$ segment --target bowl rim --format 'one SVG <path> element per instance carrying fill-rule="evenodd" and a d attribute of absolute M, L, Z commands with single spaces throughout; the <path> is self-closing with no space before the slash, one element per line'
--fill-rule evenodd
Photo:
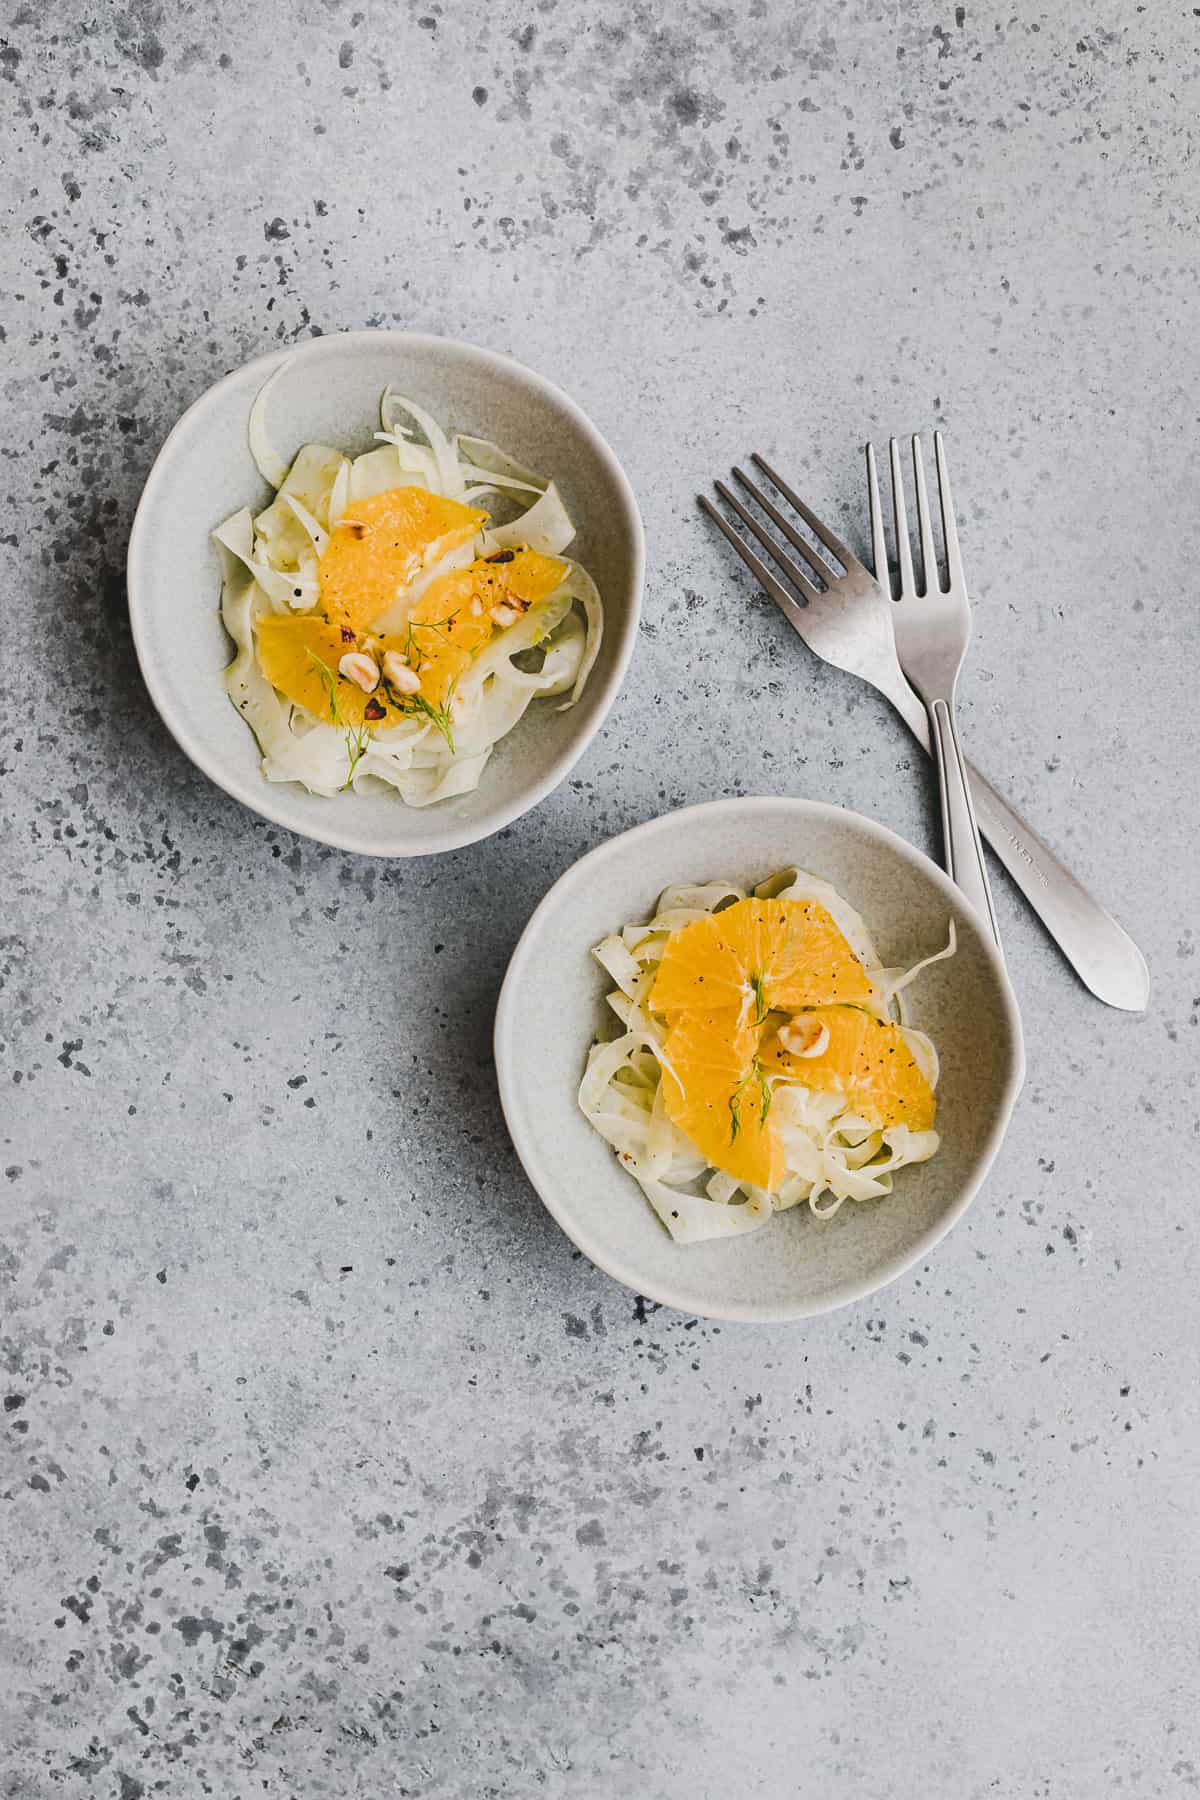
<path fill-rule="evenodd" d="M 218 787 L 254 813 L 307 840 L 356 854 L 401 860 L 449 852 L 494 835 L 538 805 L 562 783 L 604 724 L 625 678 L 637 640 L 645 577 L 645 535 L 640 511 L 631 483 L 612 447 L 579 405 L 552 381 L 510 355 L 452 337 L 383 327 L 334 332 L 262 353 L 226 373 L 194 399 L 176 421 L 159 448 L 143 486 L 132 523 L 126 557 L 127 601 L 133 641 L 142 679 L 156 712 L 185 756 Z M 569 740 L 544 775 L 484 820 L 456 829 L 445 824 L 439 833 L 436 818 L 429 812 L 430 839 L 403 848 L 379 847 L 370 834 L 355 832 L 332 816 L 329 830 L 319 832 L 294 820 L 273 786 L 259 775 L 261 794 L 226 765 L 174 711 L 149 651 L 149 623 L 153 602 L 147 573 L 148 545 L 159 498 L 185 431 L 229 390 L 256 372 L 263 382 L 288 363 L 315 360 L 360 342 L 376 346 L 392 344 L 408 352 L 450 353 L 507 374 L 528 385 L 561 410 L 607 472 L 618 495 L 632 549 L 630 603 L 616 641 L 616 655 L 605 679 L 589 691 L 598 702 L 591 724 Z"/>
<path fill-rule="evenodd" d="M 689 1315 L 745 1323 L 778 1324 L 819 1316 L 863 1299 L 884 1288 L 926 1257 L 962 1218 L 987 1177 L 1006 1132 L 1025 1077 L 1026 1065 L 1020 1012 L 1003 957 L 960 889 L 928 856 L 887 827 L 858 812 L 834 804 L 784 795 L 722 798 L 668 811 L 604 841 L 570 865 L 549 889 L 531 915 L 513 951 L 498 998 L 493 1038 L 497 1080 L 506 1125 L 525 1173 L 546 1208 L 570 1240 L 597 1267 L 635 1293 Z M 795 816 L 846 820 L 880 846 L 916 866 L 952 901 L 975 920 L 981 946 L 995 976 L 1012 1042 L 1012 1066 L 972 1177 L 941 1216 L 911 1245 L 859 1280 L 843 1282 L 818 1298 L 780 1307 L 756 1303 L 713 1303 L 699 1312 L 684 1292 L 667 1283 L 647 1285 L 634 1267 L 602 1252 L 561 1201 L 539 1166 L 537 1148 L 520 1129 L 512 1076 L 511 1042 L 519 1028 L 519 993 L 540 924 L 560 898 L 560 890 L 590 866 L 637 852 L 637 847 L 682 820 L 750 812 L 764 814 L 783 809 Z"/>

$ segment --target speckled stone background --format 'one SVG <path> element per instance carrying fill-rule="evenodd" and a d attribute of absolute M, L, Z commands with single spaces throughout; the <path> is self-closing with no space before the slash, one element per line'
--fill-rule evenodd
<path fill-rule="evenodd" d="M 3 463 L 3 1407 L 0 1790 L 6 1798 L 611 1796 L 1031 1800 L 1182 1794 L 1198 1787 L 1197 847 L 1197 15 L 1191 5 L 676 4 L 299 0 L 258 5 L 9 4 L 4 22 Z M 696 515 L 694 490 L 753 445 L 775 452 L 816 504 L 862 539 L 861 439 L 936 422 L 949 432 L 978 625 L 962 713 L 975 754 L 1144 944 L 1156 985 L 1147 1017 L 1109 1013 L 1081 990 L 1003 881 L 997 901 L 1027 1024 L 1030 1079 L 1010 1138 L 982 1200 L 929 1265 L 872 1302 L 803 1329 L 719 1328 L 642 1305 L 573 1255 L 522 1179 L 499 1117 L 488 1040 L 504 960 L 537 897 L 586 846 L 667 807 L 725 792 L 798 792 L 856 806 L 931 846 L 931 786 L 901 728 L 864 688 L 814 665 Z M 612 438 L 643 502 L 650 555 L 643 642 L 609 725 L 562 791 L 498 840 L 422 865 L 378 866 L 295 841 L 237 808 L 186 764 L 147 705 L 128 635 L 121 572 L 131 512 L 156 449 L 180 411 L 228 368 L 273 344 L 375 322 L 447 332 L 514 352 L 569 388 Z"/>

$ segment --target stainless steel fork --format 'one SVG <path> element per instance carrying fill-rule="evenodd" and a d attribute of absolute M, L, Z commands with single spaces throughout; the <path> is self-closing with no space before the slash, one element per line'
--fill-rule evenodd
<path fill-rule="evenodd" d="M 929 717 L 938 771 L 946 870 L 988 926 L 999 948 L 999 932 L 956 719 L 956 688 L 971 632 L 971 620 L 941 432 L 934 433 L 938 495 L 946 557 L 946 582 L 944 587 L 935 545 L 920 437 L 912 437 L 912 457 L 921 553 L 921 577 L 918 585 L 909 537 L 899 450 L 895 437 L 889 443 L 900 594 L 893 618 L 893 634 L 901 669 L 924 702 Z M 878 580 L 883 580 L 888 568 L 874 448 L 866 445 L 873 549 Z"/>
<path fill-rule="evenodd" d="M 922 747 L 930 751 L 931 739 L 926 709 L 898 666 L 893 631 L 893 603 L 870 572 L 758 453 L 752 461 L 821 545 L 819 550 L 740 467 L 733 475 L 763 515 L 753 512 L 720 480 L 716 490 L 766 552 L 762 557 L 704 495 L 700 504 L 814 654 L 826 662 L 864 679 L 890 700 Z M 1146 1009 L 1150 978 L 1143 956 L 1126 932 L 1082 886 L 1051 850 L 972 765 L 968 765 L 979 825 L 994 852 L 1087 987 L 1106 1004 L 1133 1012 Z M 877 572 L 886 578 L 887 564 L 877 547 Z M 780 537 L 804 560 L 803 566 L 782 547 Z"/>

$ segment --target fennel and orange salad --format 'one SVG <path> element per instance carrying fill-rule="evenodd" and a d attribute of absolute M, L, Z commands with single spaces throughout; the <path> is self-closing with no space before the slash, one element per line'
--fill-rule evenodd
<path fill-rule="evenodd" d="M 325 797 L 384 783 L 417 808 L 475 790 L 492 752 L 535 700 L 563 696 L 566 707 L 578 700 L 600 648 L 604 620 L 596 586 L 582 565 L 564 556 L 576 530 L 557 487 L 486 439 L 448 433 L 415 401 L 384 391 L 375 448 L 354 456 L 322 443 L 303 444 L 289 465 L 271 444 L 264 424 L 269 381 L 250 414 L 249 447 L 275 498 L 256 515 L 243 507 L 213 533 L 223 556 L 222 618 L 236 651 L 225 677 L 228 693 L 258 740 L 267 781 L 296 782 Z"/>
<path fill-rule="evenodd" d="M 606 1000 L 621 1029 L 592 1045 L 578 1099 L 583 1113 L 614 1149 L 673 1238 L 684 1245 L 759 1229 L 776 1213 L 805 1203 L 817 1218 L 829 1218 L 846 1201 L 878 1200 L 891 1192 L 895 1172 L 933 1157 L 941 1141 L 935 1127 L 938 1056 L 931 1039 L 905 1022 L 903 994 L 924 968 L 955 953 L 954 923 L 946 946 L 906 969 L 883 966 L 863 920 L 832 885 L 802 870 L 787 869 L 750 891 L 724 881 L 666 889 L 649 921 L 630 923 L 598 944 L 593 954 L 615 984 Z"/>

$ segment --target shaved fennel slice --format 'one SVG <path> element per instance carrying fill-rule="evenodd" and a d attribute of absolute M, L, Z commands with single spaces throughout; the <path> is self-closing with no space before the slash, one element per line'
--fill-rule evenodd
<path fill-rule="evenodd" d="M 287 743 L 280 753 L 264 756 L 262 774 L 271 783 L 301 782 L 308 790 L 324 797 L 331 797 L 345 790 L 351 770 L 351 759 L 345 736 L 329 724 L 303 734 L 291 732 Z"/>
<path fill-rule="evenodd" d="M 433 492 L 441 492 L 441 479 L 437 461 L 432 451 L 425 446 L 414 443 L 402 433 L 377 432 L 375 436 L 381 443 L 391 446 L 396 452 L 399 468 L 408 478 L 407 483 L 398 483 L 394 485 L 423 485 Z"/>
<path fill-rule="evenodd" d="M 512 457 L 498 445 L 489 440 L 460 433 L 454 438 L 454 446 L 464 475 L 489 481 L 495 479 L 508 486 L 527 488 L 539 492 L 544 491 L 549 484 L 547 478 Z"/>
<path fill-rule="evenodd" d="M 461 689 L 462 705 L 454 725 L 456 752 L 461 756 L 470 756 L 495 745 L 511 731 L 536 698 L 561 691 L 571 681 L 582 645 L 581 633 L 573 639 L 564 638 L 553 644 L 540 671 L 528 674 L 515 668 L 507 658 L 497 663 L 492 673 L 482 679 L 474 678 Z"/>
<path fill-rule="evenodd" d="M 357 793 L 369 790 L 371 780 L 378 780 L 402 793 L 410 781 L 419 784 L 426 774 L 427 747 L 431 732 L 428 722 L 413 718 L 372 737 L 353 771 L 351 785 Z"/>
<path fill-rule="evenodd" d="M 339 467 L 330 493 L 328 507 L 328 525 L 331 532 L 336 526 L 349 502 L 352 467 L 351 459 L 343 457 Z"/>
<path fill-rule="evenodd" d="M 880 971 L 881 980 L 889 995 L 896 1000 L 902 1020 L 907 1024 L 904 993 L 920 973 L 934 964 L 952 957 L 956 954 L 957 938 L 955 923 L 952 918 L 948 923 L 948 937 L 946 946 L 938 952 L 933 953 L 905 970 L 889 969 Z"/>
<path fill-rule="evenodd" d="M 459 754 L 473 755 L 508 734 L 535 698 L 557 694 L 578 683 L 578 672 L 586 655 L 586 636 L 571 611 L 570 583 L 565 583 L 545 600 L 536 603 L 512 625 L 496 634 L 482 650 L 460 683 L 455 709 L 454 737 Z M 521 670 L 514 665 L 513 658 L 540 645 L 545 652 L 541 670 Z"/>
<path fill-rule="evenodd" d="M 644 1004 L 646 992 L 632 998 L 618 988 L 606 996 L 608 1005 L 625 1027 L 626 1032 L 635 1033 L 645 1048 L 647 1063 L 644 1073 L 650 1086 L 657 1089 L 660 1068 L 672 1067 L 665 1050 L 666 1025 L 662 1020 L 649 1012 Z"/>
<path fill-rule="evenodd" d="M 305 531 L 318 558 L 322 555 L 328 541 L 328 535 L 313 516 L 295 494 L 281 489 L 280 499 L 289 508 Z"/>
<path fill-rule="evenodd" d="M 394 441 L 390 441 L 354 458 L 351 467 L 348 486 L 348 501 L 354 502 L 404 486 L 432 486 L 427 473 L 437 474 L 431 458 L 429 473 L 414 466 L 406 466 Z"/>
<path fill-rule="evenodd" d="M 408 805 L 419 809 L 442 800 L 472 792 L 477 788 L 491 753 L 490 748 L 473 757 L 456 759 L 448 755 L 430 769 L 414 769 L 395 784 Z"/>
<path fill-rule="evenodd" d="M 256 602 L 265 598 L 250 571 L 249 550 L 253 530 L 248 510 L 226 522 L 217 536 L 223 561 L 222 620 L 237 652 L 225 675 L 225 685 L 232 701 L 253 732 L 262 754 L 262 772 L 268 780 L 301 780 L 315 792 L 329 795 L 338 792 L 345 779 L 349 759 L 344 738 L 330 728 L 318 728 L 300 737 L 290 725 L 291 708 L 286 707 L 258 667 L 254 651 L 253 622 Z"/>
<path fill-rule="evenodd" d="M 741 1202 L 718 1203 L 706 1195 L 696 1195 L 657 1180 L 639 1178 L 639 1183 L 651 1206 L 677 1243 L 686 1245 L 744 1235 L 762 1228 L 773 1216 L 770 1200 L 756 1191 L 749 1191 Z"/>
<path fill-rule="evenodd" d="M 604 1101 L 635 1053 L 649 1045 L 641 1032 L 628 1032 L 615 1040 L 594 1043 L 589 1052 L 586 1070 L 578 1093 L 579 1103 L 586 1113 L 602 1114 Z M 615 1088 L 613 1098 L 620 1097 Z"/>
<path fill-rule="evenodd" d="M 471 759 L 490 752 L 523 717 L 536 694 L 515 680 L 509 680 L 502 673 L 469 698 L 464 693 L 463 702 L 456 714 L 452 711 L 455 752 L 460 759 Z"/>
<path fill-rule="evenodd" d="M 243 509 L 219 525 L 211 535 L 221 548 L 235 556 L 277 612 L 313 605 L 316 597 L 316 568 L 280 572 L 254 554 L 256 546 L 253 520 L 248 509 Z"/>
<path fill-rule="evenodd" d="M 577 563 L 568 563 L 567 575 L 547 598 L 539 600 L 512 625 L 492 639 L 478 658 L 468 680 L 486 679 L 523 650 L 544 648 L 548 666 L 542 671 L 546 678 L 535 683 L 541 694 L 570 692 L 560 711 L 576 704 L 604 640 L 604 610 L 591 575 Z M 573 622 L 572 609 L 577 602 L 583 613 L 583 626 Z"/>
<path fill-rule="evenodd" d="M 571 613 L 544 647 L 544 660 L 541 669 L 534 674 L 522 675 L 521 680 L 534 685 L 537 697 L 548 698 L 574 690 L 578 682 L 578 673 L 586 653 L 586 630 L 578 615 Z"/>
<path fill-rule="evenodd" d="M 706 1170 L 690 1142 L 663 1114 L 661 1076 L 666 1021 L 649 1010 L 648 1002 L 658 957 L 671 932 L 747 894 L 736 884 L 720 881 L 667 888 L 652 919 L 627 925 L 603 940 L 592 953 L 616 985 L 606 1002 L 623 1026 L 622 1037 L 593 1045 L 578 1096 L 581 1109 L 614 1150 L 676 1242 L 689 1243 L 736 1235 L 762 1224 L 772 1214 L 805 1203 L 817 1218 L 830 1218 L 846 1200 L 864 1202 L 890 1195 L 895 1171 L 936 1154 L 939 1133 L 892 1126 L 881 1130 L 852 1110 L 844 1094 L 808 1089 L 795 1079 L 771 1079 L 771 1094 L 785 1155 L 786 1175 L 777 1193 L 768 1196 L 719 1171 Z M 810 898 L 827 907 L 858 954 L 869 952 L 867 972 L 883 996 L 937 956 L 904 973 L 881 970 L 864 923 L 827 882 L 789 869 L 755 890 L 762 897 Z M 905 1041 L 932 1087 L 938 1080 L 937 1051 L 926 1035 L 902 1024 Z"/>
<path fill-rule="evenodd" d="M 438 490 L 444 497 L 462 501 L 466 484 L 461 473 L 455 448 L 432 416 L 411 399 L 394 393 L 389 386 L 381 399 L 381 426 L 385 433 L 395 432 L 395 415 L 398 410 L 407 413 L 423 432 L 435 461 L 438 479 Z"/>
<path fill-rule="evenodd" d="M 460 434 L 453 440 L 463 481 L 473 484 L 465 491 L 464 498 L 469 504 L 477 504 L 488 493 L 529 493 L 536 497 L 544 494 L 549 484 L 547 478 L 519 463 L 498 446 L 489 441 Z"/>
<path fill-rule="evenodd" d="M 824 1159 L 823 1180 L 815 1184 L 808 1196 L 809 1208 L 820 1220 L 832 1217 L 847 1198 L 858 1202 L 885 1197 L 893 1191 L 892 1175 L 895 1170 L 930 1159 L 939 1148 L 940 1138 L 936 1132 L 913 1132 L 908 1127 L 898 1126 L 883 1132 L 887 1155 L 858 1169 L 843 1160 L 836 1165 L 827 1149 Z"/>
<path fill-rule="evenodd" d="M 937 1050 L 932 1040 L 924 1033 L 906 1024 L 901 1024 L 900 1029 L 905 1043 L 918 1066 L 931 1088 L 936 1089 L 940 1075 L 940 1062 Z"/>
<path fill-rule="evenodd" d="M 591 577 L 579 563 L 571 563 L 569 574 L 558 593 L 564 593 L 583 608 L 586 624 L 586 635 L 582 653 L 570 696 L 557 710 L 566 710 L 578 701 L 601 648 L 604 627 L 603 608 L 598 591 Z"/>
<path fill-rule="evenodd" d="M 467 504 L 476 505 L 483 496 L 508 489 L 520 489 L 538 494 L 544 490 L 537 488 L 533 488 L 530 484 L 508 481 L 500 476 L 485 480 L 478 479 L 485 473 L 463 465 L 462 472 L 465 479 L 473 479 L 476 484 L 466 488 L 463 498 Z"/>
<path fill-rule="evenodd" d="M 678 909 L 697 916 L 703 913 L 717 911 L 726 905 L 748 898 L 746 890 L 726 882 L 714 882 L 697 885 L 678 885 L 669 887 L 660 895 L 656 910 L 658 916 L 673 915 Z"/>
<path fill-rule="evenodd" d="M 552 481 L 531 507 L 516 518 L 498 527 L 490 527 L 485 534 L 485 555 L 500 549 L 526 546 L 546 556 L 559 556 L 571 543 L 576 535 L 575 528 L 556 485 Z"/>
<path fill-rule="evenodd" d="M 485 677 L 517 655 L 550 643 L 571 612 L 572 598 L 569 579 L 565 581 L 547 597 L 534 603 L 511 625 L 496 633 L 485 646 L 477 659 L 472 672 L 473 676 Z"/>
<path fill-rule="evenodd" d="M 296 541 L 295 516 L 287 502 L 293 498 L 301 503 L 324 529 L 327 520 L 330 497 L 340 467 L 345 461 L 340 452 L 326 445 L 310 442 L 299 449 L 274 499 L 255 519 L 255 532 L 267 548 L 270 561 L 277 567 Z"/>
<path fill-rule="evenodd" d="M 628 950 L 619 936 L 611 935 L 593 949 L 592 954 L 596 960 L 607 972 L 626 996 L 636 998 L 640 991 L 644 974 L 643 967 Z"/>
<path fill-rule="evenodd" d="M 289 465 L 275 447 L 266 429 L 266 411 L 272 391 L 290 365 L 291 357 L 283 361 L 258 391 L 250 411 L 247 428 L 248 444 L 252 457 L 263 478 L 275 489 L 279 489 L 287 477 Z"/>

